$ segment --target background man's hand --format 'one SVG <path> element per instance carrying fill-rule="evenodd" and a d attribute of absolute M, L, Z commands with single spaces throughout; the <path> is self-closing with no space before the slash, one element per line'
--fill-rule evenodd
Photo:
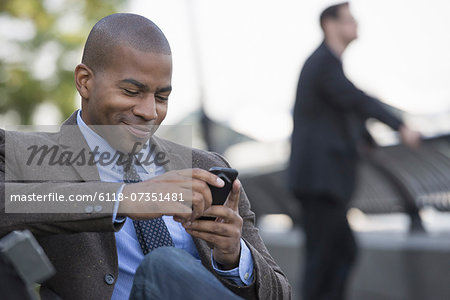
<path fill-rule="evenodd" d="M 419 147 L 421 143 L 421 135 L 419 132 L 412 130 L 408 127 L 406 125 L 402 125 L 399 130 L 400 136 L 403 143 L 409 147 L 415 149 Z"/>
<path fill-rule="evenodd" d="M 240 243 L 243 221 L 239 213 L 238 208 L 240 196 L 240 182 L 236 178 L 231 191 L 224 205 L 213 205 L 204 211 L 204 215 L 217 217 L 216 221 L 206 220 L 202 220 L 188 221 L 184 222 L 180 219 L 175 217 L 175 220 L 183 222 L 183 225 L 187 232 L 193 236 L 206 241 L 213 250 L 213 256 L 215 261 L 220 264 L 222 269 L 231 269 L 239 266 L 240 250 Z"/>
<path fill-rule="evenodd" d="M 159 217 L 163 215 L 173 215 L 186 220 L 193 220 L 204 214 L 204 211 L 210 207 L 212 202 L 211 192 L 208 184 L 221 187 L 225 184 L 219 177 L 207 171 L 200 169 L 187 169 L 183 170 L 171 171 L 148 180 L 132 184 L 126 184 L 122 191 L 123 199 L 120 203 L 118 214 L 127 216 L 133 219 L 147 219 Z M 140 192 L 146 196 L 150 194 L 160 195 L 178 195 L 182 193 L 184 202 L 174 201 L 142 201 L 132 201 L 133 197 L 139 199 Z M 192 203 L 192 209 L 185 204 Z"/>

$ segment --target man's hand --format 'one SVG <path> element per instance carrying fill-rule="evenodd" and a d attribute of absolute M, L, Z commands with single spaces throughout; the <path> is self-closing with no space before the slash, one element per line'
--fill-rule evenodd
<path fill-rule="evenodd" d="M 174 216 L 174 220 L 183 222 L 184 227 L 188 233 L 197 238 L 204 239 L 213 250 L 213 256 L 215 261 L 220 264 L 224 270 L 235 268 L 239 265 L 240 251 L 240 243 L 243 221 L 239 213 L 238 209 L 240 194 L 240 182 L 236 179 L 233 184 L 232 190 L 224 205 L 213 205 L 204 211 L 204 215 L 209 216 L 217 217 L 216 221 L 206 220 L 185 221 Z"/>
<path fill-rule="evenodd" d="M 212 202 L 212 196 L 208 184 L 219 187 L 223 187 L 224 183 L 219 177 L 207 171 L 200 169 L 184 169 L 186 170 L 171 171 L 148 180 L 132 184 L 126 184 L 122 191 L 123 199 L 119 205 L 118 214 L 127 216 L 133 219 L 147 219 L 159 217 L 163 215 L 173 215 L 186 220 L 188 219 L 193 220 L 204 214 L 204 211 L 210 207 Z M 142 199 L 138 201 L 140 195 L 147 196 L 151 194 L 158 195 L 180 195 L 181 192 L 184 202 L 176 201 L 155 201 Z M 192 209 L 186 205 L 182 203 L 192 203 Z M 131 201 L 134 197 L 135 201 Z"/>
<path fill-rule="evenodd" d="M 402 125 L 399 129 L 400 136 L 403 143 L 409 147 L 413 149 L 415 149 L 419 147 L 421 143 L 421 135 L 419 132 L 412 130 L 408 127 L 406 125 Z"/>

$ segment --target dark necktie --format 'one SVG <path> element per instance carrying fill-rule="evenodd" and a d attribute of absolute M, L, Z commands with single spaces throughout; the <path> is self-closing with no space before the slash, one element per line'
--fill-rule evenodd
<path fill-rule="evenodd" d="M 163 219 L 160 217 L 156 218 L 147 220 L 133 220 L 133 222 L 138 240 L 142 249 L 144 255 L 156 248 L 164 246 L 174 246 L 174 244 L 167 227 Z M 129 163 L 124 165 L 124 169 L 123 180 L 126 183 L 134 183 L 142 181 L 136 170 L 134 156 L 128 160 Z"/>

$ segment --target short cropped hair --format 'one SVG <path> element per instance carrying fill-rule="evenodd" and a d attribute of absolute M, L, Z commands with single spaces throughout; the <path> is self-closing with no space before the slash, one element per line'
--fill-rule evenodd
<path fill-rule="evenodd" d="M 327 7 L 325 10 L 324 9 L 320 15 L 320 25 L 322 29 L 323 31 L 324 29 L 324 25 L 325 21 L 331 19 L 335 20 L 339 19 L 339 9 L 342 7 L 349 6 L 349 2 L 345 2 L 341 3 Z"/>
<path fill-rule="evenodd" d="M 171 51 L 170 46 L 165 36 L 158 26 L 148 19 L 140 15 L 125 13 L 120 13 L 107 16 L 103 18 L 94 25 L 87 39 L 84 49 L 82 59 L 82 63 L 91 68 L 94 72 L 103 70 L 108 65 L 111 54 L 117 45 L 125 45 L 141 51 L 158 53 L 171 55 Z"/>

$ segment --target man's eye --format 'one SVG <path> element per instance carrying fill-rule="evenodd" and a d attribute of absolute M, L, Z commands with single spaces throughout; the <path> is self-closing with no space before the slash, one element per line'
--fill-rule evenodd
<path fill-rule="evenodd" d="M 140 93 L 137 91 L 133 91 L 126 89 L 124 89 L 124 91 L 126 94 L 133 95 L 137 95 Z"/>
<path fill-rule="evenodd" d="M 157 95 L 156 98 L 161 101 L 168 101 L 168 97 L 164 97 L 164 96 Z"/>

